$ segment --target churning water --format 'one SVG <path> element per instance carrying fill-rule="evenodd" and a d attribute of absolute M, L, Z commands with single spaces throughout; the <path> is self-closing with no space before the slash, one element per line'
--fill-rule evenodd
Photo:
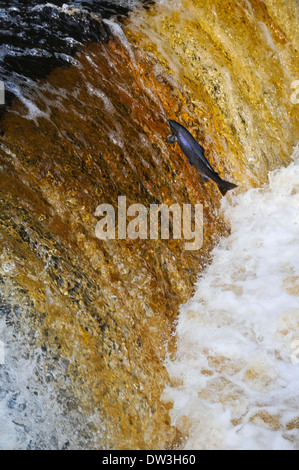
<path fill-rule="evenodd" d="M 282 168 L 271 173 L 269 186 L 251 190 L 230 199 L 223 199 L 222 209 L 231 226 L 231 236 L 223 239 L 213 252 L 213 260 L 198 280 L 194 297 L 181 308 L 176 331 L 177 339 L 177 359 L 166 364 L 173 383 L 166 391 L 166 398 L 173 401 L 172 422 L 189 435 L 184 447 L 189 449 L 299 449 L 299 400 L 298 396 L 299 380 L 298 348 L 299 330 L 299 147 L 293 153 L 294 161 L 286 168 Z"/>

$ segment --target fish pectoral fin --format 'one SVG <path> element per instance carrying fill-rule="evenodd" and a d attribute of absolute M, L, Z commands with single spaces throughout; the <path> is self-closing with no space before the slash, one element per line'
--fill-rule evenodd
<path fill-rule="evenodd" d="M 176 140 L 176 136 L 174 135 L 172 135 L 166 138 L 166 142 L 169 143 L 174 144 Z"/>
<path fill-rule="evenodd" d="M 203 176 L 201 175 L 204 182 L 209 182 L 210 180 L 211 179 L 205 176 Z"/>

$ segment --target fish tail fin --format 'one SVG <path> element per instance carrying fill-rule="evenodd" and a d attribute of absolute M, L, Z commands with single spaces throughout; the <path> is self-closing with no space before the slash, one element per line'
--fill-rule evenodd
<path fill-rule="evenodd" d="M 233 189 L 237 187 L 237 185 L 233 183 L 228 182 L 223 180 L 220 180 L 222 181 L 218 183 L 218 187 L 222 195 L 224 196 L 228 191 Z"/>

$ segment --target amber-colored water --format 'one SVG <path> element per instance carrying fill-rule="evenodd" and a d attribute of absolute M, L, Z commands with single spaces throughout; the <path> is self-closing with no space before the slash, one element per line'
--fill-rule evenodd
<path fill-rule="evenodd" d="M 268 171 L 287 161 L 298 138 L 298 110 L 291 101 L 292 83 L 298 76 L 298 36 L 295 32 L 298 15 L 298 6 L 295 1 L 286 3 L 282 1 L 221 1 L 183 0 L 171 2 L 160 2 L 155 10 L 143 16 L 137 15 L 133 24 L 128 24 L 128 33 L 131 40 L 142 47 L 150 58 L 155 57 L 173 79 L 177 87 L 186 94 L 179 100 L 184 109 L 173 109 L 173 115 L 179 116 L 184 123 L 195 126 L 211 158 L 232 174 L 243 188 L 266 181 Z"/>
<path fill-rule="evenodd" d="M 159 2 L 148 11 L 134 13 L 126 23 L 123 31 L 113 28 L 115 38 L 106 45 L 87 45 L 77 56 L 80 66 L 54 70 L 27 98 L 36 108 L 16 100 L 2 122 L 3 134 L 0 141 L 1 301 L 7 308 L 7 362 L 12 371 L 17 368 L 13 352 L 19 349 L 23 364 L 33 372 L 24 375 L 24 383 L 13 384 L 22 393 L 25 387 L 34 420 L 19 410 L 18 421 L 27 426 L 32 446 L 85 448 L 162 449 L 179 445 L 182 434 L 171 425 L 169 415 L 170 404 L 160 399 L 168 378 L 163 362 L 167 351 L 175 352 L 174 325 L 180 304 L 190 298 L 197 275 L 208 260 L 211 248 L 230 231 L 219 212 L 221 194 L 213 182 L 204 185 L 195 169 L 190 168 L 178 147 L 167 146 L 165 140 L 169 133 L 167 118 L 174 118 L 186 126 L 206 149 L 208 158 L 224 178 L 238 183 L 240 192 L 266 182 L 268 170 L 287 164 L 298 136 L 298 113 L 291 101 L 291 84 L 298 76 L 296 25 L 296 2 L 268 1 L 188 1 Z M 185 251 L 183 241 L 165 240 L 121 240 L 101 241 L 95 237 L 96 218 L 94 213 L 98 203 L 109 203 L 116 207 L 118 195 L 126 196 L 129 203 L 187 203 L 204 205 L 204 245 L 200 251 Z M 60 405 L 55 411 L 55 426 L 51 420 L 51 400 Z M 38 389 L 40 398 L 30 402 L 32 389 Z"/>

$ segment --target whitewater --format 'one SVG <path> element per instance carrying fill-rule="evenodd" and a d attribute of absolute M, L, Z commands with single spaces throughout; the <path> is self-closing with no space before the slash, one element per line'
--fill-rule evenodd
<path fill-rule="evenodd" d="M 171 413 L 172 422 L 186 437 L 184 449 L 282 450 L 299 448 L 299 218 L 299 146 L 294 151 L 290 165 L 269 173 L 269 185 L 223 198 L 221 211 L 231 227 L 231 234 L 222 240 L 212 253 L 212 261 L 198 279 L 193 298 L 181 307 L 176 327 L 177 350 L 175 359 L 167 358 L 166 365 L 172 383 L 165 389 L 164 398 L 174 404 Z"/>

